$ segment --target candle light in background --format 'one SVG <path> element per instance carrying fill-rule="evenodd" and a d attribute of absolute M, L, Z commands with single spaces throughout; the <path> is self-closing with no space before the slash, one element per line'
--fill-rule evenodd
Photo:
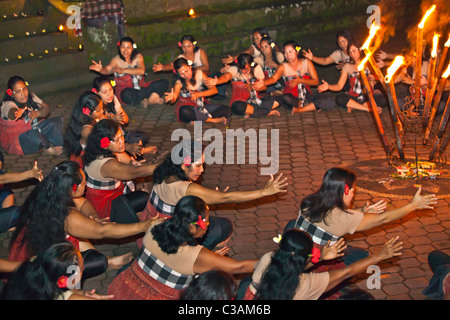
<path fill-rule="evenodd" d="M 429 118 L 430 106 L 434 96 L 433 85 L 436 68 L 437 48 L 440 36 L 436 33 L 433 38 L 432 44 L 431 54 L 428 71 L 427 88 L 425 99 L 424 109 L 423 114 L 423 132 L 425 135 L 427 124 L 428 126 Z M 426 139 L 423 139 L 423 144 L 426 144 Z"/>
<path fill-rule="evenodd" d="M 191 8 L 188 13 L 189 16 L 192 17 L 195 15 L 195 10 L 194 12 L 193 8 Z"/>
<path fill-rule="evenodd" d="M 370 107 L 368 108 L 374 117 L 376 126 L 381 137 L 382 142 L 386 152 L 388 155 L 390 152 L 389 145 L 382 125 L 380 117 L 377 110 L 377 106 L 375 101 L 373 97 L 372 90 L 369 83 L 368 79 L 365 73 L 365 64 L 373 54 L 370 51 L 362 61 L 358 67 L 358 70 L 360 73 L 364 88 L 366 92 L 369 102 Z"/>
<path fill-rule="evenodd" d="M 391 117 L 393 123 L 393 127 L 400 159 L 404 160 L 403 143 L 403 136 L 404 130 L 403 125 L 401 119 L 401 112 L 397 101 L 394 83 L 392 80 L 393 77 L 398 70 L 404 63 L 404 56 L 396 56 L 391 65 L 387 70 L 387 74 L 385 78 L 387 93 L 389 101 L 389 106 Z"/>
<path fill-rule="evenodd" d="M 84 46 L 81 44 L 79 44 L 78 47 L 78 51 L 83 51 L 84 50 Z"/>
<path fill-rule="evenodd" d="M 63 25 L 59 25 L 58 28 L 58 32 L 63 32 L 64 30 L 64 26 Z"/>
<path fill-rule="evenodd" d="M 426 21 L 430 15 L 435 11 L 436 5 L 433 5 L 425 14 L 422 19 L 418 26 L 417 31 L 416 47 L 416 51 L 415 64 L 416 62 L 415 71 L 415 106 L 418 108 L 420 105 L 420 86 L 421 72 L 422 64 L 423 42 L 423 30 Z"/>

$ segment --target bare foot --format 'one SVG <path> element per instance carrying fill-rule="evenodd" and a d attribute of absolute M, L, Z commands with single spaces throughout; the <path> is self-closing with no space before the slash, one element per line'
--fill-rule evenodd
<path fill-rule="evenodd" d="M 158 94 L 154 93 L 152 93 L 148 99 L 148 103 L 151 104 L 162 104 L 164 103 L 164 99 L 159 96 Z"/>
<path fill-rule="evenodd" d="M 382 108 L 377 106 L 377 110 L 378 114 L 382 114 Z"/>
<path fill-rule="evenodd" d="M 249 114 L 245 114 L 243 118 L 246 119 L 250 117 L 250 115 Z"/>
<path fill-rule="evenodd" d="M 145 98 L 140 102 L 140 106 L 145 109 L 148 108 L 149 103 L 148 99 L 145 99 Z"/>
<path fill-rule="evenodd" d="M 63 147 L 59 146 L 55 146 L 44 150 L 42 152 L 43 155 L 61 155 L 63 151 Z"/>
<path fill-rule="evenodd" d="M 300 113 L 300 109 L 299 111 L 300 108 L 294 107 L 292 109 L 291 115 L 295 114 L 296 113 Z"/>
<path fill-rule="evenodd" d="M 280 116 L 280 112 L 277 110 L 273 110 L 267 115 L 270 116 Z"/>
<path fill-rule="evenodd" d="M 226 124 L 226 120 L 227 121 L 225 117 L 220 117 L 222 118 L 210 118 L 209 117 L 208 122 L 215 123 L 221 123 Z"/>
<path fill-rule="evenodd" d="M 352 108 L 347 108 L 347 112 L 350 113 L 352 112 Z"/>
<path fill-rule="evenodd" d="M 110 257 L 108 259 L 108 269 L 110 270 L 114 270 L 119 269 L 126 264 L 132 261 L 133 260 L 133 256 L 132 252 L 130 252 L 128 253 L 120 256 Z"/>

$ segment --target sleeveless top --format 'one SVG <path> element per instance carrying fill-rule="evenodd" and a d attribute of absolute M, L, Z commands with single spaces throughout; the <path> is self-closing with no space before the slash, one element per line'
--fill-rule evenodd
<path fill-rule="evenodd" d="M 194 68 L 199 68 L 203 66 L 201 59 L 201 49 L 200 49 L 195 52 L 194 53 L 194 61 L 191 60 L 193 64 L 191 65 L 193 69 Z M 185 58 L 186 60 L 190 60 L 183 54 L 181 54 L 176 57 L 178 58 Z"/>
<path fill-rule="evenodd" d="M 293 96 L 298 98 L 303 106 L 308 103 L 306 99 L 307 95 L 312 94 L 309 86 L 302 83 L 300 83 L 295 87 L 291 88 L 288 83 L 291 80 L 295 79 L 296 77 L 300 77 L 306 80 L 312 79 L 311 78 L 308 72 L 308 64 L 306 59 L 303 59 L 301 62 L 302 69 L 307 71 L 303 73 L 299 70 L 295 70 L 287 63 L 283 63 L 284 67 L 284 71 L 283 78 L 285 82 L 284 88 L 283 90 L 283 94 L 291 93 Z"/>
<path fill-rule="evenodd" d="M 249 103 L 260 105 L 261 104 L 260 95 L 256 90 L 249 90 L 248 85 L 253 83 L 259 80 L 264 80 L 265 76 L 261 66 L 257 64 L 254 68 L 253 74 L 248 77 L 240 72 L 240 70 L 235 66 L 229 67 L 228 71 L 232 76 L 231 82 L 232 86 L 232 96 L 230 100 L 230 105 L 236 101 L 243 101 Z"/>

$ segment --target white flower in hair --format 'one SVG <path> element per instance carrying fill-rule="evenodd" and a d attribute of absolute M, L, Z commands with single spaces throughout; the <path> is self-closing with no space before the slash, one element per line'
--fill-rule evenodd
<path fill-rule="evenodd" d="M 282 238 L 281 234 L 278 234 L 278 237 L 274 237 L 273 240 L 275 243 L 279 244 L 281 242 Z"/>
<path fill-rule="evenodd" d="M 133 47 L 132 45 L 133 49 L 137 49 L 137 47 L 136 43 L 133 43 Z"/>
<path fill-rule="evenodd" d="M 187 60 L 188 65 L 191 66 L 193 63 L 191 60 Z"/>

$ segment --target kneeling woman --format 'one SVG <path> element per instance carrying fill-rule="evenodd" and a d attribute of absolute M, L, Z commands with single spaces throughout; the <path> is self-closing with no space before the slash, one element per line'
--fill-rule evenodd
<path fill-rule="evenodd" d="M 287 184 L 285 179 L 281 179 L 281 175 L 276 179 L 270 179 L 266 186 L 262 189 L 251 191 L 245 191 L 223 192 L 216 190 L 206 188 L 194 182 L 198 180 L 203 172 L 204 157 L 201 150 L 195 150 L 193 141 L 192 143 L 184 141 L 181 150 L 177 151 L 176 147 L 172 150 L 172 154 L 167 156 L 164 162 L 156 168 L 153 177 L 154 184 L 146 207 L 143 213 L 143 217 L 172 217 L 175 206 L 179 199 L 186 195 L 192 195 L 200 197 L 208 204 L 239 203 L 254 200 L 282 192 L 286 192 L 285 188 Z M 210 227 L 205 237 L 199 241 L 205 247 L 211 250 L 219 244 L 228 238 L 232 231 L 232 225 L 229 220 L 221 217 L 210 217 Z M 180 157 L 180 162 L 177 161 L 176 157 Z M 186 153 L 182 152 L 186 148 Z"/>
<path fill-rule="evenodd" d="M 97 123 L 93 128 L 89 136 L 84 156 L 85 171 L 87 176 L 86 198 L 90 201 L 96 210 L 100 218 L 110 218 L 110 221 L 115 222 L 129 223 L 138 221 L 137 213 L 143 210 L 146 204 L 148 197 L 148 193 L 139 190 L 123 195 L 124 185 L 122 181 L 127 181 L 142 177 L 147 177 L 152 175 L 156 165 L 152 164 L 139 165 L 133 162 L 128 164 L 121 162 L 116 158 L 117 154 L 123 153 L 125 149 L 124 137 L 118 123 L 113 120 L 105 119 Z"/>
<path fill-rule="evenodd" d="M 132 224 L 124 224 L 100 223 L 88 217 L 94 213 L 85 201 L 80 201 L 85 191 L 86 181 L 85 174 L 76 162 L 70 161 L 65 161 L 56 165 L 46 177 L 35 187 L 22 205 L 19 218 L 10 244 L 9 261 L 25 261 L 36 255 L 40 254 L 56 243 L 67 241 L 71 242 L 81 251 L 85 264 L 84 278 L 89 278 L 103 273 L 107 267 L 117 269 L 129 262 L 131 255 L 127 254 L 123 256 L 108 258 L 94 249 L 88 241 L 83 239 L 123 238 L 145 232 L 154 221 L 150 220 Z"/>
<path fill-rule="evenodd" d="M 213 86 L 225 83 L 231 81 L 232 87 L 232 96 L 230 100 L 231 109 L 234 114 L 243 116 L 246 118 L 250 117 L 259 118 L 269 116 L 280 116 L 279 112 L 275 109 L 280 105 L 270 96 L 261 97 L 258 92 L 252 88 L 252 84 L 258 81 L 263 81 L 265 77 L 262 67 L 255 63 L 252 56 L 246 53 L 241 53 L 237 59 L 237 66 L 231 66 L 226 73 L 218 78 L 210 78 L 205 82 L 209 86 Z M 258 91 L 266 91 L 266 86 L 261 86 Z"/>
<path fill-rule="evenodd" d="M 195 274 L 199 274 L 212 270 L 218 270 L 233 274 L 249 273 L 253 272 L 256 260 L 245 260 L 239 261 L 215 253 L 198 244 L 197 240 L 207 232 L 209 223 L 209 208 L 201 198 L 193 196 L 184 196 L 177 202 L 172 218 L 161 222 L 157 222 L 149 229 L 144 237 L 142 246 L 135 261 L 115 278 L 108 289 L 108 294 L 114 295 L 114 299 L 123 300 L 178 300 L 180 294 L 189 284 Z"/>
<path fill-rule="evenodd" d="M 173 64 L 177 79 L 173 88 L 170 93 L 166 93 L 165 102 L 175 103 L 177 100 L 177 107 L 176 112 L 178 121 L 188 123 L 194 121 L 199 121 L 217 123 L 226 123 L 226 119 L 231 116 L 231 111 L 229 107 L 221 104 L 211 104 L 204 98 L 215 95 L 218 92 L 215 86 L 208 88 L 204 87 L 204 82 L 208 77 L 202 70 L 192 70 L 192 63 L 184 58 L 178 58 Z"/>
<path fill-rule="evenodd" d="M 22 77 L 18 76 L 14 76 L 9 79 L 7 85 L 7 90 L 4 96 L 0 109 L 0 144 L 8 153 L 22 155 L 26 155 L 41 152 L 44 154 L 59 155 L 62 153 L 63 149 L 62 131 L 63 123 L 62 117 L 47 118 L 50 113 L 50 107 L 33 93 L 28 91 L 28 85 Z"/>

